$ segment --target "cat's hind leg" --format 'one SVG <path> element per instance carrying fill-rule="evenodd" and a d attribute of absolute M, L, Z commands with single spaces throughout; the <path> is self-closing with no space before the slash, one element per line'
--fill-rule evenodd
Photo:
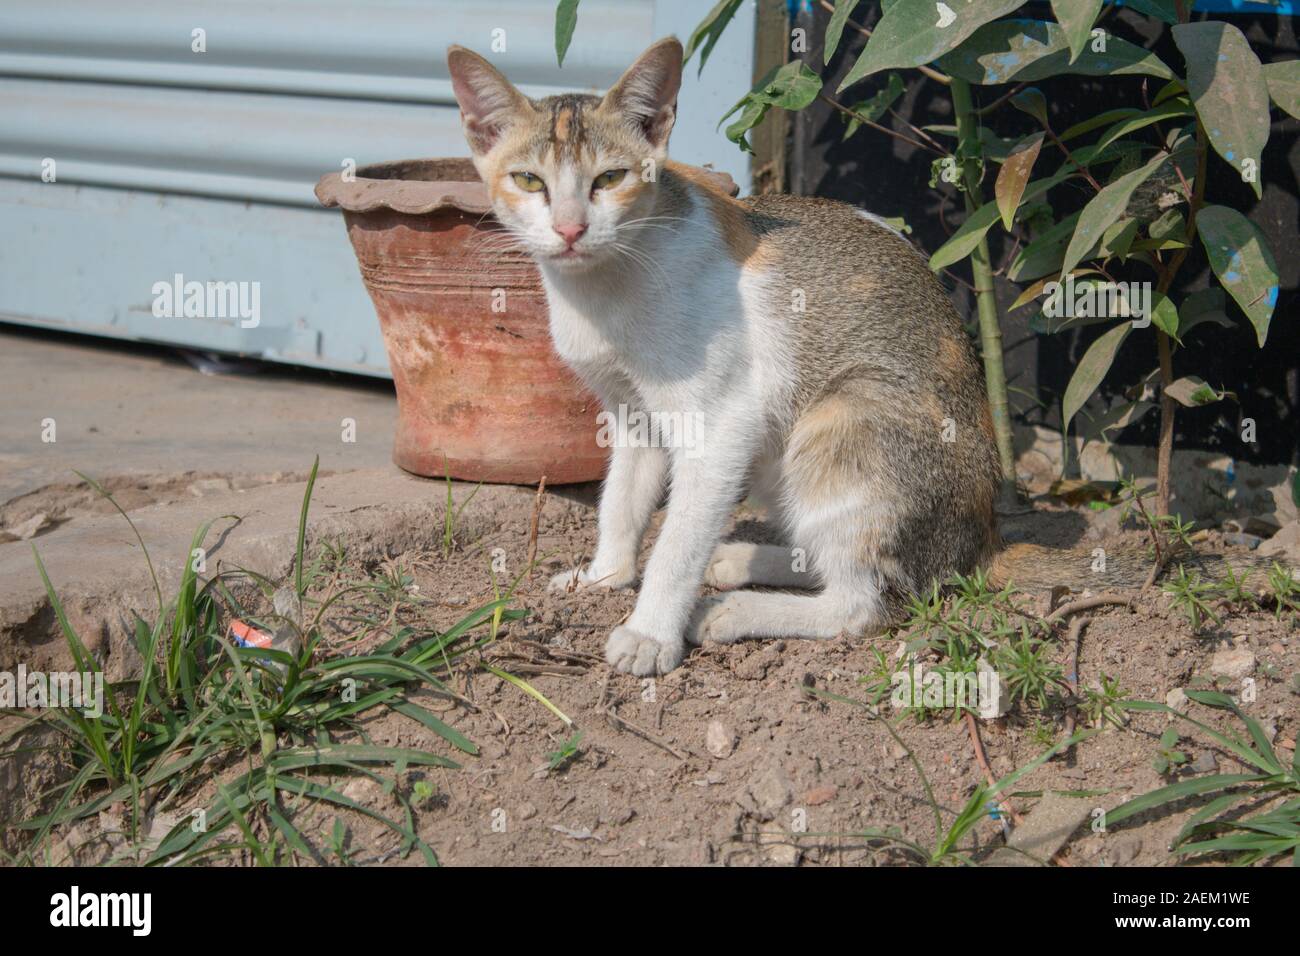
<path fill-rule="evenodd" d="M 793 426 L 783 459 L 785 520 L 795 547 L 805 549 L 812 571 L 803 578 L 813 577 L 822 585 L 819 593 L 808 595 L 745 591 L 705 599 L 696 612 L 690 634 L 692 642 L 730 642 L 750 637 L 830 638 L 843 634 L 877 633 L 890 623 L 887 591 L 907 578 L 898 557 L 903 514 L 908 499 L 881 430 L 896 426 L 872 401 L 871 381 L 850 380 L 810 407 Z M 790 551 L 782 548 L 781 565 L 775 552 L 756 550 L 748 555 L 749 567 L 759 563 L 780 586 L 790 586 Z M 719 548 L 710 570 L 728 560 Z M 733 580 L 746 576 L 736 571 Z"/>
<path fill-rule="evenodd" d="M 749 586 L 812 589 L 818 585 L 806 555 L 802 549 L 782 545 L 760 544 L 745 542 L 725 542 L 716 548 L 705 573 L 705 584 L 721 590 L 726 590 Z"/>
<path fill-rule="evenodd" d="M 842 634 L 860 634 L 874 632 L 878 616 L 871 599 L 854 600 L 840 594 L 801 595 L 779 592 L 736 591 L 728 594 L 704 599 L 697 610 L 696 621 L 689 634 L 692 643 L 699 644 L 704 642 L 729 643 L 750 638 L 787 638 L 830 639 Z"/>

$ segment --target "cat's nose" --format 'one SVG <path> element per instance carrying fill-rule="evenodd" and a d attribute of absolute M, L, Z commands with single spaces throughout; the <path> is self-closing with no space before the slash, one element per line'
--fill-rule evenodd
<path fill-rule="evenodd" d="M 577 241 L 587 230 L 587 224 L 583 223 L 575 223 L 571 224 L 553 224 L 553 230 L 565 240 L 567 246 L 572 247 Z"/>

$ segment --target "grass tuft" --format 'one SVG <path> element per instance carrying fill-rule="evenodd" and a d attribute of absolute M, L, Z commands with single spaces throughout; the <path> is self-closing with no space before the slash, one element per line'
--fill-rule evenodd
<path fill-rule="evenodd" d="M 104 714 L 96 719 L 74 709 L 42 711 L 14 740 L 40 725 L 53 730 L 72 765 L 71 777 L 40 795 L 44 812 L 11 825 L 30 836 L 12 861 L 19 864 L 69 863 L 52 857 L 51 832 L 123 803 L 131 845 L 111 861 L 172 865 L 235 859 L 270 865 L 343 859 L 337 849 L 311 840 L 304 831 L 314 809 L 338 807 L 381 823 L 399 836 L 402 856 L 417 851 L 426 863 L 436 865 L 436 854 L 418 835 L 412 802 L 399 782 L 411 767 L 459 768 L 451 755 L 371 743 L 360 720 L 388 711 L 420 724 L 441 738 L 452 752 L 477 755 L 476 744 L 412 698 L 415 690 L 460 700 L 444 680 L 490 642 L 504 623 L 521 619 L 528 612 L 512 606 L 514 585 L 442 633 L 397 625 L 393 607 L 412 596 L 409 577 L 402 574 L 365 582 L 340 582 L 341 544 L 307 563 L 307 521 L 319 460 L 308 479 L 299 516 L 291 588 L 281 588 L 255 572 L 238 568 L 203 579 L 199 555 L 214 521 L 197 528 L 175 595 L 168 602 L 142 537 L 109 492 L 91 478 L 86 481 L 123 513 L 142 547 L 158 601 L 152 620 L 136 615 L 134 639 L 143 662 L 139 679 L 105 686 Z M 345 597 L 376 598 L 389 607 L 383 640 L 367 652 L 333 657 L 322 643 L 327 616 Z M 101 669 L 70 622 L 36 548 L 33 555 L 61 631 L 79 671 L 97 673 Z M 336 779 L 361 775 L 374 780 L 396 799 L 402 811 L 392 818 L 356 802 L 336 789 Z M 225 630 L 234 617 L 275 634 L 269 649 L 235 646 Z M 144 840 L 157 816 L 185 808 L 185 815 L 159 838 Z M 259 615 L 236 592 L 274 599 L 275 612 Z M 568 724 L 569 718 L 512 674 L 488 669 L 531 693 Z M 322 594 L 312 588 L 326 579 L 326 561 L 334 568 Z"/>

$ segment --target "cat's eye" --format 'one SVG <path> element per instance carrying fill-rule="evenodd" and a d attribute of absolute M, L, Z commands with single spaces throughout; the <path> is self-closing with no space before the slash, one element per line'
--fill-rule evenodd
<path fill-rule="evenodd" d="M 619 184 L 625 177 L 627 170 L 623 169 L 614 169 L 602 173 L 595 177 L 593 181 L 593 190 L 598 190 L 611 188 Z"/>
<path fill-rule="evenodd" d="M 540 177 L 528 172 L 517 172 L 512 174 L 512 178 L 517 186 L 527 192 L 537 192 L 542 191 L 545 187 L 543 182 Z"/>

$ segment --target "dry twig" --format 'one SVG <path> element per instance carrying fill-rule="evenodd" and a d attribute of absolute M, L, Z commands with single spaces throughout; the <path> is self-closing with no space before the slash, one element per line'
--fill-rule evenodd
<path fill-rule="evenodd" d="M 542 509 L 547 477 L 543 475 L 539 483 L 530 522 L 529 541 L 526 558 L 526 564 L 529 578 L 531 578 L 535 563 L 537 547 L 540 514 Z"/>
<path fill-rule="evenodd" d="M 1061 606 L 1044 618 L 1045 623 L 1052 624 L 1076 613 L 1107 605 L 1118 605 L 1125 606 L 1132 610 L 1134 606 L 1133 599 L 1117 595 L 1103 594 L 1077 600 Z"/>
<path fill-rule="evenodd" d="M 680 760 L 685 761 L 689 759 L 689 755 L 674 747 L 660 737 L 619 715 L 611 706 L 603 710 L 607 718 L 623 729 L 627 730 L 665 751 Z"/>

